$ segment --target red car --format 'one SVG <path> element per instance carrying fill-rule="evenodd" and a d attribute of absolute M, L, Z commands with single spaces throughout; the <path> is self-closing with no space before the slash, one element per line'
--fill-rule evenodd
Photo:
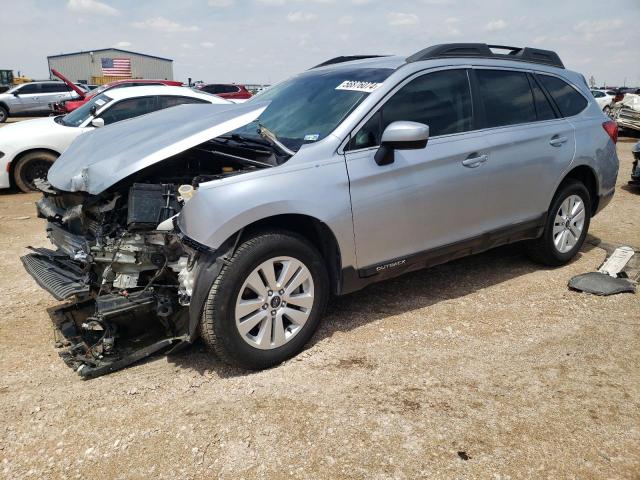
<path fill-rule="evenodd" d="M 64 76 L 54 69 L 51 69 L 52 73 L 57 76 L 79 94 L 80 98 L 72 100 L 68 100 L 64 102 L 51 104 L 51 107 L 54 113 L 65 114 L 70 112 L 78 108 L 90 100 L 95 96 L 113 88 L 129 87 L 134 86 L 157 85 L 182 86 L 183 82 L 166 80 L 144 79 L 125 79 L 113 81 L 96 88 L 85 94 L 84 92 L 80 93 L 78 89 Z"/>
<path fill-rule="evenodd" d="M 252 94 L 244 85 L 232 84 L 197 84 L 196 88 L 208 93 L 213 94 L 225 99 L 232 100 L 246 100 L 251 98 Z"/>

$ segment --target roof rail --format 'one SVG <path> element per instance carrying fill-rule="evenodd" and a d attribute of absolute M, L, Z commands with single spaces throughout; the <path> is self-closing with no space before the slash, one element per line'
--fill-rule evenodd
<path fill-rule="evenodd" d="M 315 66 L 310 68 L 310 70 L 313 69 L 329 65 L 347 62 L 357 60 L 372 58 L 384 57 L 386 55 L 352 55 L 350 56 L 341 56 L 332 58 Z"/>
<path fill-rule="evenodd" d="M 493 58 L 513 60 L 549 65 L 561 68 L 565 68 L 557 52 L 527 47 L 515 47 L 500 45 L 489 45 L 482 43 L 451 43 L 449 44 L 439 44 L 428 47 L 408 57 L 406 62 L 413 62 L 437 58 L 465 57 L 484 58 Z M 504 50 L 508 53 L 497 53 L 491 50 Z"/>

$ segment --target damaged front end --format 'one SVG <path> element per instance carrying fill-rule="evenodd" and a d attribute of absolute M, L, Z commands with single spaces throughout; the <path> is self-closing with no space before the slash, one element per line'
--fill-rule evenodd
<path fill-rule="evenodd" d="M 87 379 L 117 370 L 159 351 L 194 341 L 196 324 L 190 320 L 189 309 L 197 270 L 194 265 L 199 255 L 206 255 L 189 244 L 174 227 L 176 217 L 202 183 L 277 165 L 287 159 L 266 143 L 242 141 L 228 137 L 210 140 L 193 147 L 187 143 L 184 151 L 149 165 L 97 193 L 61 189 L 42 181 L 39 186 L 44 195 L 37 203 L 38 216 L 46 220 L 46 232 L 54 248 L 30 248 L 32 252 L 22 258 L 25 269 L 40 285 L 57 299 L 68 302 L 48 311 L 53 322 L 56 344 L 65 363 Z M 82 190 L 71 179 L 72 190 Z M 205 254 L 215 260 L 215 251 Z"/>
<path fill-rule="evenodd" d="M 25 268 L 41 286 L 59 300 L 73 300 L 68 304 L 48 310 L 54 324 L 56 346 L 63 348 L 60 356 L 83 377 L 95 376 L 119 368 L 139 359 L 131 354 L 141 350 L 148 355 L 182 339 L 184 335 L 184 306 L 188 304 L 187 283 L 179 279 L 180 273 L 185 279 L 188 268 L 188 258 L 175 233 L 157 230 L 157 225 L 180 211 L 180 202 L 176 185 L 135 183 L 128 187 L 128 192 L 120 191 L 97 197 L 68 192 L 46 193 L 37 203 L 38 215 L 47 220 L 47 235 L 55 249 L 35 248 L 22 259 Z"/>

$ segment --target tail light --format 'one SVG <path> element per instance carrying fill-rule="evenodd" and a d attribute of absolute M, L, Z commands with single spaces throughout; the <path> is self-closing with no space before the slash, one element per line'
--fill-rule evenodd
<path fill-rule="evenodd" d="M 602 125 L 604 129 L 610 137 L 614 143 L 614 145 L 617 141 L 618 137 L 618 127 L 616 122 L 614 121 L 610 120 L 605 122 Z"/>

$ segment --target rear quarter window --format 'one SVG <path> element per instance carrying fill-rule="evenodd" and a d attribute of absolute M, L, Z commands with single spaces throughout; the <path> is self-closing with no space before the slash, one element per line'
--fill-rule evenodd
<path fill-rule="evenodd" d="M 549 93 L 558 107 L 563 117 L 568 117 L 576 115 L 584 110 L 587 106 L 588 102 L 576 89 L 566 82 L 558 78 L 547 75 L 536 75 L 543 86 Z"/>

